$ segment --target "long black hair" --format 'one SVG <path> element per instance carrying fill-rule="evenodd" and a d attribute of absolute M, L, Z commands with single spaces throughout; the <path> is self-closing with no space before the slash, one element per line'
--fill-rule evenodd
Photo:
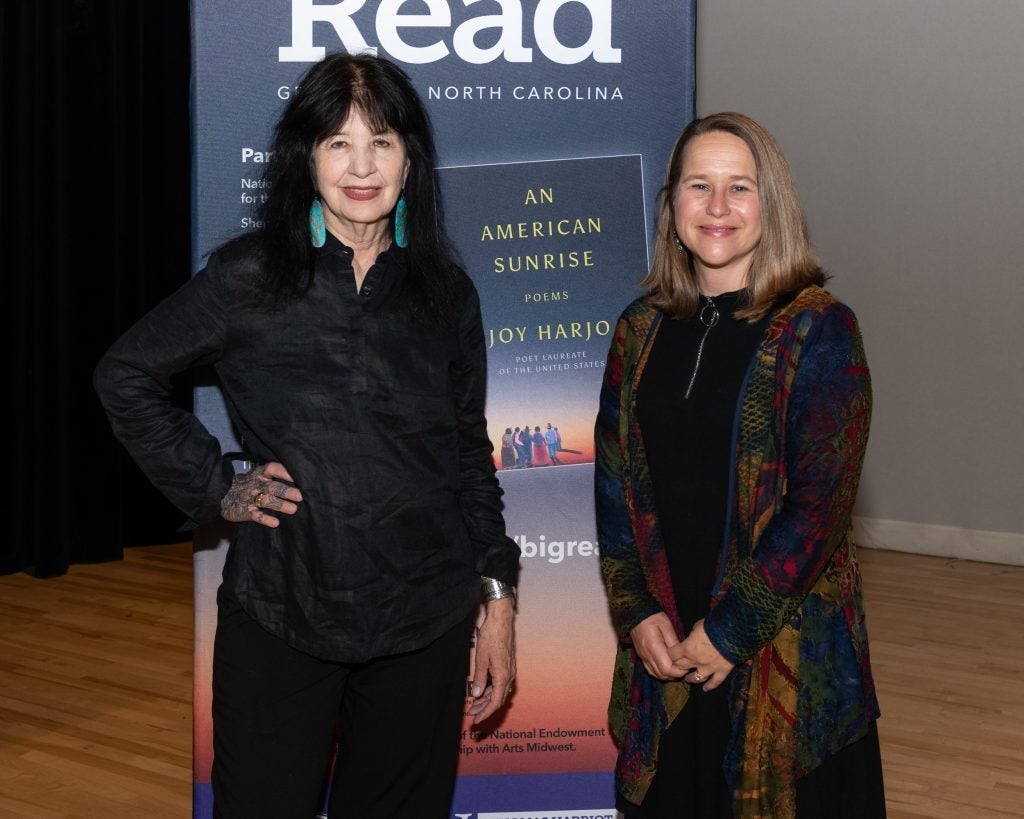
<path fill-rule="evenodd" d="M 408 280 L 410 304 L 430 317 L 448 323 L 459 300 L 453 298 L 453 288 L 465 286 L 465 275 L 457 266 L 444 231 L 435 174 L 436 158 L 432 129 L 425 107 L 404 71 L 388 59 L 371 55 L 337 52 L 312 66 L 302 78 L 276 124 L 270 160 L 264 176 L 267 196 L 259 211 L 262 227 L 257 231 L 262 286 L 271 299 L 279 303 L 304 292 L 313 282 L 317 252 L 310 242 L 309 209 L 316 194 L 312 157 L 315 146 L 335 132 L 355 107 L 377 133 L 391 129 L 402 137 L 410 167 L 404 186 L 409 261 Z"/>

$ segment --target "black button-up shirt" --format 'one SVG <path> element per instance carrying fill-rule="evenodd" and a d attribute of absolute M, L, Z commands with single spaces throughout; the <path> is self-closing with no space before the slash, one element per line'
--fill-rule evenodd
<path fill-rule="evenodd" d="M 480 575 L 515 584 L 520 550 L 505 534 L 501 501 L 485 419 L 486 355 L 477 293 L 467 281 L 455 326 L 449 329 L 411 314 L 402 289 L 408 254 L 394 246 L 379 257 L 356 292 L 350 250 L 329 235 L 310 291 L 273 311 L 255 299 L 252 263 L 241 254 L 214 256 L 205 269 L 118 339 L 97 367 L 94 382 L 115 433 L 156 486 L 198 524 L 216 519 L 233 474 L 216 440 L 192 414 L 174 408 L 168 399 L 173 376 L 198 364 L 214 365 L 228 412 L 249 457 L 256 462 L 281 461 L 304 496 L 295 516 L 283 516 L 279 528 L 237 523 L 224 570 L 224 585 L 263 626 L 296 647 L 322 658 L 350 662 L 420 648 L 465 617 L 478 596 Z"/>

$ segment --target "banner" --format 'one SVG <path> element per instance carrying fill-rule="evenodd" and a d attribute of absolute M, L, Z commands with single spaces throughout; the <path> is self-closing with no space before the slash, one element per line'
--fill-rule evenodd
<path fill-rule="evenodd" d="M 464 725 L 453 818 L 615 817 L 612 778 L 615 750 L 608 733 L 606 712 L 615 642 L 599 574 L 592 495 L 593 427 L 605 355 L 617 315 L 638 292 L 638 282 L 647 271 L 657 193 L 674 140 L 693 116 L 694 2 L 673 0 L 345 0 L 341 2 L 193 0 L 194 271 L 221 241 L 256 226 L 273 123 L 309 64 L 330 52 L 371 50 L 402 64 L 429 108 L 439 149 L 439 178 L 449 232 L 462 263 L 480 292 L 489 357 L 488 418 L 509 533 L 523 549 L 517 625 L 518 677 L 509 708 L 483 726 Z M 194 714 L 195 817 L 210 817 L 210 682 L 215 602 L 225 551 L 224 530 L 216 527 L 196 534 Z M 214 384 L 196 390 L 196 412 L 228 451 L 238 449 Z M 505 431 L 522 433 L 517 448 L 501 450 Z"/>

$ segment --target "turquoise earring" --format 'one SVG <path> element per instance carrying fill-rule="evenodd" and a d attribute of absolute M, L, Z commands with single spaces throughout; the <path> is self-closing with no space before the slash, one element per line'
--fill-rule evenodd
<path fill-rule="evenodd" d="M 405 248 L 408 246 L 407 223 L 407 204 L 403 194 L 399 199 L 396 206 L 394 228 L 394 240 L 398 247 Z"/>
<path fill-rule="evenodd" d="M 318 197 L 315 197 L 310 208 L 309 217 L 309 223 L 310 237 L 312 245 L 317 248 L 323 247 L 326 241 L 326 227 L 322 203 Z"/>

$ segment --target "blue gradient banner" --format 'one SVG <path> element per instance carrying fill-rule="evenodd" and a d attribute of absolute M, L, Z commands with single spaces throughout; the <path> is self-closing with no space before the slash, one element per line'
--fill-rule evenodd
<path fill-rule="evenodd" d="M 331 52 L 373 50 L 402 64 L 430 110 L 439 150 L 439 176 L 449 231 L 462 263 L 480 291 L 489 351 L 488 416 L 509 533 L 523 549 L 518 621 L 518 678 L 508 711 L 483 726 L 464 725 L 453 818 L 614 817 L 611 771 L 616 757 L 605 719 L 615 642 L 599 577 L 592 495 L 593 424 L 610 331 L 646 271 L 654 210 L 666 160 L 677 135 L 694 115 L 694 0 L 346 0 L 314 3 L 310 0 L 193 0 L 193 270 L 201 269 L 206 253 L 237 233 L 256 227 L 273 124 L 309 65 Z M 218 586 L 226 545 L 219 530 L 197 532 L 194 701 L 195 817 L 210 817 L 210 668 Z M 215 384 L 196 391 L 196 412 L 228 449 L 238 449 Z M 501 460 L 501 437 L 514 428 L 531 430 L 529 444 Z"/>

